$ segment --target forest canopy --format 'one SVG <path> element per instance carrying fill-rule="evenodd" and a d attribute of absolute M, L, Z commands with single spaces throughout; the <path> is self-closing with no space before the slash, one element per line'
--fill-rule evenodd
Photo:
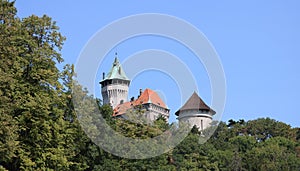
<path fill-rule="evenodd" d="M 82 129 L 75 113 L 72 101 L 72 87 L 74 75 L 73 64 L 66 64 L 61 71 L 56 65 L 63 62 L 61 51 L 66 38 L 59 32 L 59 28 L 53 20 L 47 15 L 40 16 L 32 15 L 25 18 L 19 18 L 14 3 L 6 0 L 1 0 L 0 9 L 0 125 L 0 170 L 87 170 L 218 170 L 300 170 L 300 128 L 293 128 L 288 124 L 269 118 L 260 118 L 248 121 L 242 119 L 237 121 L 220 122 L 212 137 L 205 144 L 199 144 L 200 131 L 194 127 L 187 137 L 175 148 L 159 156 L 142 160 L 127 159 L 112 155 L 95 145 Z M 154 137 L 169 129 L 170 125 L 162 118 L 158 118 L 153 125 L 134 124 L 129 121 L 112 117 L 112 110 L 109 106 L 101 105 L 101 101 L 98 100 L 98 106 L 103 116 L 113 129 L 128 137 L 139 138 L 149 138 Z M 97 100 L 89 94 L 78 84 L 82 97 Z"/>

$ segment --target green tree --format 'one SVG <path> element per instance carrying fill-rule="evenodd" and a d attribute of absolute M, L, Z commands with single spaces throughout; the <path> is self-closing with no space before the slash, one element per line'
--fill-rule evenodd
<path fill-rule="evenodd" d="M 74 146 L 71 144 L 75 142 L 73 135 L 74 131 L 74 127 L 70 126 L 75 123 L 65 117 L 69 116 L 66 105 L 68 100 L 66 88 L 62 83 L 62 79 L 65 75 L 57 69 L 56 64 L 63 61 L 60 52 L 65 38 L 59 33 L 58 28 L 51 18 L 45 15 L 40 17 L 34 15 L 20 20 L 16 15 L 16 9 L 13 2 L 1 0 L 0 29 L 1 34 L 0 41 L 0 63 L 0 72 L 1 82 L 0 86 L 1 102 L 0 150 L 0 164 L 5 168 L 9 170 L 67 170 L 76 165 L 80 168 L 84 168 L 84 164 L 76 163 L 73 159 L 74 155 Z"/>
<path fill-rule="evenodd" d="M 14 28 L 18 27 L 17 19 L 15 17 L 16 13 L 16 9 L 14 8 L 14 4 L 15 3 L 1 0 L 0 9 L 0 48 L 0 166 L 7 167 L 7 163 L 13 162 L 16 153 L 19 148 L 18 141 L 18 128 L 16 120 L 12 114 L 16 109 L 17 101 L 14 97 L 16 86 L 18 82 L 17 78 L 15 78 L 14 73 L 18 70 L 14 67 L 16 59 L 15 55 L 18 48 L 13 46 L 13 42 L 18 36 L 14 36 L 20 32 Z"/>
<path fill-rule="evenodd" d="M 269 138 L 278 136 L 282 136 L 288 138 L 294 138 L 295 136 L 294 132 L 292 131 L 291 126 L 281 122 L 275 121 L 274 119 L 266 118 L 260 118 L 252 121 L 248 121 L 246 126 L 247 134 L 250 135 L 254 136 L 259 141 L 263 141 Z"/>
<path fill-rule="evenodd" d="M 284 123 L 268 118 L 260 118 L 249 122 L 242 119 L 237 121 L 231 120 L 227 123 L 220 122 L 219 127 L 214 121 L 212 127 L 200 133 L 195 126 L 188 135 L 177 147 L 167 153 L 150 159 L 138 160 L 127 159 L 115 156 L 99 148 L 93 141 L 99 140 L 101 131 L 108 131 L 103 125 L 100 115 L 116 131 L 128 137 L 139 139 L 153 138 L 168 130 L 171 127 L 162 116 L 152 123 L 145 122 L 143 106 L 139 106 L 130 113 L 128 120 L 112 117 L 112 109 L 108 106 L 102 105 L 100 100 L 90 95 L 87 90 L 74 80 L 74 66 L 66 64 L 61 72 L 56 66 L 64 60 L 60 53 L 65 38 L 59 33 L 59 29 L 54 21 L 46 15 L 39 17 L 34 15 L 21 19 L 16 16 L 17 10 L 12 2 L 5 0 L 1 0 L 0 9 L 0 120 L 0 170 L 115 170 L 300 170 L 300 128 L 294 128 Z M 209 140 L 203 144 L 198 144 L 202 136 L 206 136 L 217 127 L 217 129 Z M 106 139 L 112 147 L 119 149 L 114 141 L 109 135 Z M 147 150 L 159 150 L 148 145 Z M 165 144 L 158 139 L 157 144 Z M 129 144 L 125 144 L 137 151 Z"/>

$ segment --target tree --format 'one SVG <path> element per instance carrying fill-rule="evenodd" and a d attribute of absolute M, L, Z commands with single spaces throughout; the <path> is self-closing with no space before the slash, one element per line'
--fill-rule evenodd
<path fill-rule="evenodd" d="M 15 154 L 19 147 L 18 143 L 18 130 L 17 123 L 13 115 L 11 115 L 14 111 L 16 106 L 15 101 L 14 97 L 13 99 L 15 86 L 18 81 L 14 76 L 15 71 L 14 66 L 16 51 L 17 48 L 12 46 L 12 41 L 17 38 L 14 35 L 19 32 L 14 28 L 17 27 L 17 22 L 15 21 L 16 9 L 14 8 L 14 4 L 15 3 L 1 0 L 0 9 L 1 12 L 0 17 L 0 80 L 0 130 L 0 165 L 4 165 L 7 163 L 13 162 L 13 158 L 17 155 Z M 7 36 L 11 34 L 12 36 Z"/>
<path fill-rule="evenodd" d="M 61 82 L 61 77 L 66 76 L 57 69 L 56 64 L 63 61 L 60 52 L 65 38 L 59 33 L 58 28 L 51 18 L 45 15 L 41 17 L 33 15 L 23 19 L 19 19 L 16 15 L 16 9 L 13 2 L 1 0 L 0 28 L 1 34 L 0 41 L 1 59 L 0 72 L 1 82 L 0 87 L 1 101 L 0 152 L 0 164 L 5 168 L 11 170 L 67 170 L 77 165 L 77 168 L 85 168 L 84 164 L 73 162 L 74 153 L 72 144 L 75 140 L 72 135 L 75 127 L 69 126 L 73 123 L 66 118 L 68 112 L 66 106 L 67 98 L 65 89 Z"/>
<path fill-rule="evenodd" d="M 131 120 L 120 119 L 112 117 L 112 110 L 109 106 L 101 105 L 101 101 L 90 95 L 87 90 L 75 81 L 74 65 L 66 64 L 61 72 L 55 65 L 61 63 L 63 59 L 60 53 L 65 38 L 60 34 L 55 22 L 49 17 L 45 15 L 40 17 L 34 15 L 21 19 L 17 17 L 14 3 L 6 0 L 1 0 L 0 9 L 0 117 L 0 171 L 5 170 L 151 170 L 300 170 L 300 133 L 299 128 L 292 128 L 287 124 L 268 118 L 261 118 L 250 121 L 239 120 L 239 121 L 230 120 L 228 124 L 221 122 L 212 137 L 205 144 L 199 144 L 200 133 L 195 126 L 187 137 L 176 147 L 167 153 L 150 159 L 138 160 L 128 159 L 115 156 L 99 148 L 92 140 L 97 140 L 101 131 L 107 131 L 101 122 L 101 115 L 114 130 L 128 137 L 140 139 L 154 138 L 171 127 L 162 116 L 150 124 L 144 124 L 142 106 L 137 106 L 136 110 L 132 112 Z M 218 126 L 214 121 L 211 128 L 202 132 L 201 136 L 207 135 Z M 119 148 L 114 144 L 114 140 L 108 135 L 107 140 L 112 147 Z M 149 145 L 146 150 L 158 150 Z M 155 142 L 159 144 L 165 143 L 159 139 Z M 137 156 L 144 155 L 140 152 Z M 74 105 L 78 111 L 75 112 Z"/>
<path fill-rule="evenodd" d="M 288 138 L 293 138 L 295 137 L 294 133 L 291 128 L 291 126 L 281 122 L 275 121 L 274 119 L 266 118 L 260 118 L 252 121 L 248 121 L 247 124 L 246 131 L 247 129 L 247 134 L 250 135 L 254 136 L 259 141 L 263 141 L 269 138 L 278 136 L 282 136 Z"/>

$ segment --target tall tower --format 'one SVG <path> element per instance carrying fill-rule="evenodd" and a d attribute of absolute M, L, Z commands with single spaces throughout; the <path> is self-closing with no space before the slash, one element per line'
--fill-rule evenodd
<path fill-rule="evenodd" d="M 114 108 L 119 104 L 121 104 L 127 101 L 128 95 L 128 89 L 130 84 L 130 80 L 127 77 L 121 66 L 117 57 L 117 53 L 111 69 L 109 73 L 105 76 L 105 73 L 103 73 L 103 79 L 104 80 L 100 81 L 101 87 L 101 91 L 103 99 L 103 104 L 108 104 Z"/>
<path fill-rule="evenodd" d="M 187 102 L 174 114 L 178 116 L 179 122 L 185 122 L 189 124 L 192 128 L 195 125 L 201 132 L 205 129 L 209 127 L 212 120 L 213 114 L 214 116 L 216 112 L 208 106 L 205 103 L 198 95 L 195 91 L 190 98 L 187 101 Z"/>

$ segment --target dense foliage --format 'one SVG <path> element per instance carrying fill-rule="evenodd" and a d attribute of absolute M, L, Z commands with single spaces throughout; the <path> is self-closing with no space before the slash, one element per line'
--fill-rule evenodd
<path fill-rule="evenodd" d="M 195 127 L 180 145 L 167 153 L 157 157 L 141 160 L 135 160 L 117 157 L 101 149 L 90 140 L 80 126 L 74 111 L 71 90 L 73 74 L 73 65 L 66 65 L 61 72 L 55 65 L 63 61 L 60 52 L 65 38 L 59 33 L 58 28 L 51 18 L 45 15 L 40 17 L 34 15 L 21 19 L 16 16 L 17 11 L 13 2 L 1 0 L 0 9 L 0 170 L 300 170 L 300 129 L 291 127 L 284 123 L 268 118 L 261 118 L 250 121 L 241 120 L 237 121 L 230 120 L 228 124 L 221 122 L 212 137 L 205 144 L 199 145 L 199 132 Z M 134 124 L 127 120 L 111 118 L 112 109 L 107 106 L 103 106 L 97 101 L 102 115 L 114 129 L 128 137 L 141 138 L 147 138 L 159 135 L 170 127 L 161 117 L 151 125 Z M 93 99 L 80 87 L 82 97 Z"/>

